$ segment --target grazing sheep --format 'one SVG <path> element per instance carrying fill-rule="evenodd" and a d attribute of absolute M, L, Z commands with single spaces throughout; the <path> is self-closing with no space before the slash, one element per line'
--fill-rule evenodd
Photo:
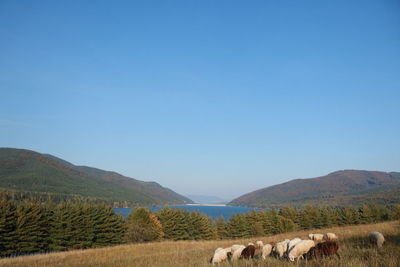
<path fill-rule="evenodd" d="M 310 240 L 313 240 L 318 242 L 319 241 L 323 241 L 324 235 L 322 234 L 310 234 L 308 235 Z"/>
<path fill-rule="evenodd" d="M 245 246 L 238 244 L 233 245 L 231 246 L 231 250 L 232 252 L 238 249 L 238 248 L 245 247 Z"/>
<path fill-rule="evenodd" d="M 287 245 L 290 241 L 291 240 L 287 239 L 283 241 L 278 243 L 274 246 L 274 252 L 278 257 L 282 258 L 287 249 Z"/>
<path fill-rule="evenodd" d="M 337 240 L 338 238 L 336 234 L 332 233 L 326 233 L 328 234 L 324 235 L 324 240 L 331 241 Z"/>
<path fill-rule="evenodd" d="M 231 251 L 230 253 L 230 248 L 225 248 L 227 249 L 221 248 L 217 248 L 214 253 L 213 257 L 210 259 L 210 263 L 214 264 L 218 264 L 226 260 L 226 259 L 230 259 L 232 255 Z"/>
<path fill-rule="evenodd" d="M 232 252 L 232 247 L 228 247 L 223 249 L 226 251 L 227 252 Z"/>
<path fill-rule="evenodd" d="M 232 248 L 232 258 L 230 259 L 235 260 L 236 260 L 240 258 L 242 252 L 245 248 L 245 246 L 243 245 L 234 245 L 230 248 Z"/>
<path fill-rule="evenodd" d="M 339 247 L 336 241 L 327 241 L 325 242 L 319 243 L 314 247 L 311 248 L 306 255 L 306 259 L 321 259 L 325 257 L 333 255 L 337 255 L 340 260 L 340 256 L 337 251 L 338 251 Z"/>
<path fill-rule="evenodd" d="M 294 261 L 296 259 L 298 260 L 304 254 L 308 252 L 311 248 L 315 246 L 315 242 L 312 240 L 302 240 L 293 247 L 288 254 L 288 257 L 290 261 Z"/>
<path fill-rule="evenodd" d="M 255 250 L 255 246 L 253 245 L 248 245 L 247 247 L 243 249 L 241 254 L 240 258 L 246 258 L 244 259 L 254 258 Z"/>
<path fill-rule="evenodd" d="M 301 238 L 295 238 L 291 240 L 289 240 L 291 241 L 287 243 L 286 255 L 287 254 L 288 254 L 293 247 L 298 243 L 303 240 L 299 239 Z"/>
<path fill-rule="evenodd" d="M 271 254 L 273 246 L 271 244 L 267 244 L 263 246 L 262 249 L 262 258 L 265 259 Z"/>
<path fill-rule="evenodd" d="M 263 241 L 256 241 L 256 245 L 255 246 L 256 250 L 255 253 L 255 257 L 261 257 L 262 255 L 262 250 L 264 245 Z"/>
<path fill-rule="evenodd" d="M 262 249 L 264 245 L 263 242 L 264 241 L 256 241 L 256 247 L 260 249 Z"/>
<path fill-rule="evenodd" d="M 375 245 L 377 245 L 378 248 L 380 248 L 382 247 L 385 240 L 384 236 L 379 232 L 371 232 L 369 235 L 370 242 Z"/>
<path fill-rule="evenodd" d="M 289 253 L 292 248 L 297 245 L 297 242 L 298 244 L 301 240 L 300 238 L 296 237 L 289 241 L 289 243 L 287 243 L 286 251 L 284 255 L 287 259 L 289 254 Z"/>

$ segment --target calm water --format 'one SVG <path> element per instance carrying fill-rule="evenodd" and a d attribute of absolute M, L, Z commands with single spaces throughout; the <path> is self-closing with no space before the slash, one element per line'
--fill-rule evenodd
<path fill-rule="evenodd" d="M 175 208 L 185 209 L 189 211 L 193 211 L 195 210 L 203 213 L 209 216 L 214 219 L 222 215 L 225 219 L 226 220 L 227 220 L 234 214 L 242 213 L 246 213 L 254 209 L 254 208 L 248 207 L 244 207 L 222 206 L 196 206 L 179 205 L 175 206 L 171 206 Z M 117 213 L 121 213 L 123 216 L 127 216 L 132 209 L 133 208 L 116 208 L 113 210 Z M 150 210 L 155 211 L 159 210 L 160 209 L 164 207 L 162 206 L 155 206 L 149 208 Z"/>

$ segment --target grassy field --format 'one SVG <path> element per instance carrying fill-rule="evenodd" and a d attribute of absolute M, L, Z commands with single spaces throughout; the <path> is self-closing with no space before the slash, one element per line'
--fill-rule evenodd
<path fill-rule="evenodd" d="M 226 262 L 219 266 L 383 266 L 400 267 L 400 221 L 395 221 L 376 224 L 340 227 L 306 231 L 302 231 L 270 236 L 248 239 L 216 241 L 183 241 L 171 242 L 171 241 L 119 246 L 95 249 L 82 250 L 21 257 L 0 260 L 0 266 L 28 266 L 32 267 L 61 266 L 174 266 L 211 266 L 208 261 L 217 247 L 225 247 L 235 244 L 245 244 L 259 240 L 266 242 L 283 240 L 298 237 L 305 239 L 310 232 L 318 233 L 335 232 L 339 237 L 339 252 L 341 259 L 334 257 L 318 261 L 299 261 L 299 264 L 289 262 L 271 257 L 267 259 L 241 260 L 232 263 Z M 369 244 L 367 236 L 370 231 L 379 231 L 384 234 L 386 241 L 382 249 L 377 249 Z"/>

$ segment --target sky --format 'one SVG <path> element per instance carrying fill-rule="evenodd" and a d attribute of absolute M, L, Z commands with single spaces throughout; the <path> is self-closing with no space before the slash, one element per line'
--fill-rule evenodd
<path fill-rule="evenodd" d="M 318 177 L 341 169 L 359 169 L 389 171 L 400 171 L 400 1 L 230 1 L 193 0 L 171 1 L 28 1 L 1 0 L 0 5 L 0 147 L 24 148 L 51 154 L 76 164 L 114 171 L 143 181 L 155 181 L 183 195 L 210 195 L 231 199 L 254 190 L 298 178 Z"/>

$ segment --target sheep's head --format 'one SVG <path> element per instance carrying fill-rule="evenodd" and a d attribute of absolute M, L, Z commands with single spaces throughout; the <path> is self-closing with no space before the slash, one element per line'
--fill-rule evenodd
<path fill-rule="evenodd" d="M 307 252 L 307 253 L 303 255 L 304 258 L 308 260 L 312 259 L 312 258 L 315 253 L 315 249 L 317 248 L 313 247 Z"/>
<path fill-rule="evenodd" d="M 227 257 L 229 261 L 231 260 L 232 256 L 232 252 L 227 252 Z"/>
<path fill-rule="evenodd" d="M 262 241 L 258 241 L 256 242 L 257 248 L 261 249 L 263 246 L 263 242 Z"/>

